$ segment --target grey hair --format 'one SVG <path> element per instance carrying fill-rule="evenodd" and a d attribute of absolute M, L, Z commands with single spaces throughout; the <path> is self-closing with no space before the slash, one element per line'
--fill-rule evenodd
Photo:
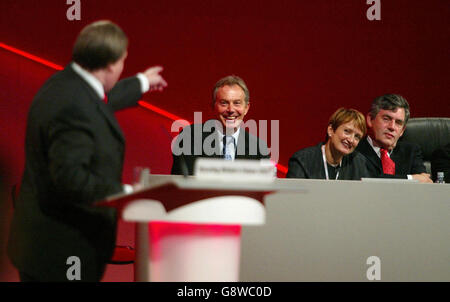
<path fill-rule="evenodd" d="M 369 114 L 373 120 L 381 109 L 386 110 L 395 110 L 399 108 L 403 108 L 405 112 L 405 126 L 410 116 L 410 108 L 408 103 L 406 99 L 400 95 L 394 94 L 385 94 L 387 95 L 380 96 L 374 99 L 372 103 L 371 108 Z"/>
<path fill-rule="evenodd" d="M 250 96 L 249 95 L 249 91 L 243 79 L 235 75 L 231 75 L 223 78 L 218 81 L 215 85 L 213 89 L 212 98 L 212 104 L 214 108 L 214 106 L 216 99 L 217 92 L 220 87 L 238 85 L 244 91 L 245 97 L 245 101 L 246 105 L 248 105 Z"/>

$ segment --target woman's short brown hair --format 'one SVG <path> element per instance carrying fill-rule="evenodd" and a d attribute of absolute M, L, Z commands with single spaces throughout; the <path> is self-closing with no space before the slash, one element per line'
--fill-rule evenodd
<path fill-rule="evenodd" d="M 362 113 L 354 109 L 348 109 L 341 107 L 333 113 L 329 120 L 328 125 L 332 125 L 331 126 L 334 131 L 341 125 L 353 121 L 356 127 L 362 131 L 364 137 L 367 131 L 365 118 Z M 328 139 L 328 134 L 327 137 Z"/>

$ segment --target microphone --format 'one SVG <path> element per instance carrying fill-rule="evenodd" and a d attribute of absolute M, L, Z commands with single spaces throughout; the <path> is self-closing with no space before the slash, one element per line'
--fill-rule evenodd
<path fill-rule="evenodd" d="M 181 159 L 180 162 L 180 167 L 184 177 L 187 178 L 188 174 L 189 176 L 188 169 L 184 153 L 182 153 L 180 159 Z"/>

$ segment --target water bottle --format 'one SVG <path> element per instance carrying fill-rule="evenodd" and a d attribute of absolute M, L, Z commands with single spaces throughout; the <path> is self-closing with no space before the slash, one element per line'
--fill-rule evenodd
<path fill-rule="evenodd" d="M 436 183 L 444 184 L 445 183 L 444 178 L 444 172 L 437 172 L 437 176 Z"/>

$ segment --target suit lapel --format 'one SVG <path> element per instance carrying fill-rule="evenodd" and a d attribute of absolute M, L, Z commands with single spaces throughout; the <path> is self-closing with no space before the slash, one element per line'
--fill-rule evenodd
<path fill-rule="evenodd" d="M 116 136 L 122 143 L 125 143 L 125 139 L 122 131 L 118 123 L 110 106 L 109 106 L 102 101 L 104 100 L 100 100 L 98 95 L 91 86 L 74 71 L 69 64 L 68 71 L 72 73 L 74 77 L 76 77 L 89 93 L 90 99 L 95 105 L 98 110 L 108 123 Z"/>
<path fill-rule="evenodd" d="M 105 118 L 108 122 L 113 132 L 122 143 L 125 143 L 125 139 L 122 131 L 115 117 L 111 107 L 104 103 L 97 101 L 97 105 L 100 112 Z"/>
<path fill-rule="evenodd" d="M 236 152 L 235 159 L 245 159 L 247 158 L 247 154 L 249 154 L 249 142 L 248 133 L 242 128 L 241 127 L 236 148 Z M 241 150 L 245 150 L 243 154 Z"/>
<path fill-rule="evenodd" d="M 211 144 L 211 147 L 215 150 L 213 155 L 207 155 L 204 150 L 204 146 L 203 145 L 201 149 L 202 151 L 202 156 L 204 157 L 217 158 L 223 158 L 223 156 L 220 149 L 220 144 L 215 144 L 218 143 L 218 134 L 215 128 L 212 128 L 211 131 L 202 131 L 203 138 L 202 139 L 202 144 L 204 144 L 206 137 L 207 139 L 210 135 L 214 135 L 214 139 Z M 204 125 L 205 124 L 202 124 L 202 128 Z"/>
<path fill-rule="evenodd" d="M 313 152 L 311 157 L 310 162 L 311 163 L 307 164 L 312 166 L 312 170 L 307 172 L 310 173 L 309 178 L 316 178 L 315 174 L 314 176 L 315 171 L 319 171 L 318 176 L 316 176 L 320 179 L 326 179 L 326 175 L 323 156 L 322 149 L 322 145 L 323 147 L 324 143 L 319 143 L 316 147 L 315 152 Z"/>
<path fill-rule="evenodd" d="M 367 138 L 366 138 L 359 144 L 358 148 L 360 149 L 359 152 L 363 154 L 372 164 L 375 167 L 380 171 L 378 172 L 382 172 L 382 166 L 381 161 L 380 159 L 367 140 Z"/>
<path fill-rule="evenodd" d="M 410 159 L 411 153 L 409 152 L 405 152 L 404 145 L 403 146 L 401 142 L 398 142 L 396 146 L 390 156 L 390 157 L 394 162 L 395 164 L 396 174 L 409 174 L 409 172 L 411 168 L 410 163 L 411 163 Z"/>

